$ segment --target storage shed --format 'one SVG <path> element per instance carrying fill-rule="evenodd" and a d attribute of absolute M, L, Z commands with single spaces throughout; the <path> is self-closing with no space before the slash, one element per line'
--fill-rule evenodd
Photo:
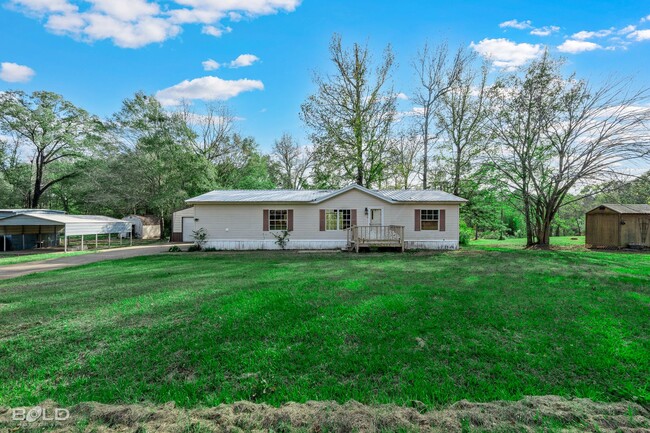
<path fill-rule="evenodd" d="M 189 208 L 183 209 L 173 213 L 172 222 L 172 229 L 171 242 L 193 242 L 193 232 L 195 229 L 195 210 L 194 206 Z"/>
<path fill-rule="evenodd" d="M 586 213 L 586 245 L 597 248 L 650 248 L 650 204 L 603 204 Z"/>
<path fill-rule="evenodd" d="M 68 236 L 81 236 L 83 245 L 84 236 L 92 236 L 97 240 L 97 235 L 114 234 L 130 236 L 132 223 L 104 216 L 71 215 L 61 214 L 27 213 L 25 214 L 17 214 L 0 220 L 0 249 L 8 250 L 8 245 L 12 246 L 13 250 L 22 250 L 40 247 L 52 247 L 60 245 L 60 236 L 64 238 L 64 247 L 67 252 Z"/>
<path fill-rule="evenodd" d="M 161 219 L 152 215 L 130 215 L 122 219 L 131 222 L 133 225 L 133 236 L 138 239 L 151 240 L 161 238 Z"/>

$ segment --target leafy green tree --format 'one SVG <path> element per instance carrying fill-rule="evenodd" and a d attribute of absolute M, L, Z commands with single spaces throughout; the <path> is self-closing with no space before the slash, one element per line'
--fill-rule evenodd
<path fill-rule="evenodd" d="M 386 48 L 381 62 L 375 69 L 368 48 L 355 43 L 351 50 L 343 49 L 340 35 L 334 35 L 330 45 L 330 54 L 335 67 L 334 73 L 329 75 L 316 75 L 314 81 L 318 90 L 302 104 L 301 117 L 311 131 L 311 140 L 317 148 L 315 156 L 318 164 L 325 162 L 330 170 L 336 171 L 342 180 L 353 181 L 366 187 L 377 185 L 383 179 L 391 128 L 396 114 L 396 94 L 388 87 L 394 59 L 390 46 Z"/>
<path fill-rule="evenodd" d="M 51 92 L 37 91 L 29 95 L 21 91 L 0 92 L 0 131 L 9 134 L 15 145 L 29 156 L 32 168 L 31 179 L 31 190 L 29 194 L 29 207 L 37 208 L 44 193 L 53 186 L 80 173 L 78 162 L 85 160 L 100 139 L 104 129 L 101 121 L 57 94 Z"/>

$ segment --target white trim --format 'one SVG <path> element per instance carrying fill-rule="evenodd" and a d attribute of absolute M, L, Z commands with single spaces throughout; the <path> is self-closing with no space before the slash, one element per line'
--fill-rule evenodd
<path fill-rule="evenodd" d="M 357 184 L 353 184 L 333 192 L 317 200 L 310 202 L 314 204 L 318 204 L 354 189 L 367 194 L 375 197 L 388 203 L 399 203 L 375 191 L 373 191 Z"/>
<path fill-rule="evenodd" d="M 426 209 L 421 207 L 420 212 L 420 231 L 431 232 L 439 232 L 440 230 L 440 215 L 441 209 L 439 208 L 430 208 Z M 428 221 L 436 221 L 437 223 L 437 229 L 432 230 L 428 229 L 424 229 L 422 223 L 423 219 L 422 218 L 422 211 L 425 210 L 429 210 L 438 211 L 438 218 L 435 220 L 425 220 Z"/>
<path fill-rule="evenodd" d="M 352 211 L 355 210 L 359 210 L 352 208 L 321 208 L 321 210 L 325 210 L 325 231 L 328 232 L 342 232 L 348 230 L 345 228 L 338 228 L 339 226 L 339 221 L 338 216 L 336 220 L 337 222 L 337 229 L 327 229 L 327 211 L 344 211 L 346 210 L 350 212 L 350 217 L 349 219 L 350 223 L 350 227 L 352 226 L 351 221 L 352 223 Z"/>

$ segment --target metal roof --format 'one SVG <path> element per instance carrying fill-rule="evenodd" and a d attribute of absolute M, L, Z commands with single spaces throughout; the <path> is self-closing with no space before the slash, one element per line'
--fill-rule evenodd
<path fill-rule="evenodd" d="M 604 204 L 591 210 L 595 210 L 604 207 L 608 208 L 614 211 L 621 214 L 650 214 L 650 204 Z"/>
<path fill-rule="evenodd" d="M 131 228 L 133 224 L 130 222 L 109 217 L 96 215 L 79 215 L 32 213 L 26 214 L 18 214 L 6 218 L 0 219 L 0 227 L 15 226 L 53 226 L 64 227 L 66 236 L 116 233 L 121 233 L 128 232 Z"/>
<path fill-rule="evenodd" d="M 466 202 L 467 200 L 446 192 L 438 190 L 380 190 L 379 193 L 399 202 L 439 202 L 437 201 L 446 202 Z"/>
<path fill-rule="evenodd" d="M 434 190 L 371 190 L 355 184 L 336 190 L 216 190 L 185 201 L 190 204 L 213 203 L 261 203 L 272 202 L 295 203 L 319 203 L 353 189 L 364 192 L 391 203 L 412 202 L 441 202 L 462 203 L 467 200 L 445 192 Z"/>
<path fill-rule="evenodd" d="M 56 214 L 38 214 L 31 213 L 27 214 L 21 214 L 10 217 L 0 221 L 0 225 L 9 220 L 19 217 L 25 217 L 44 220 L 64 224 L 87 223 L 112 223 L 121 222 L 126 223 L 126 221 L 104 216 L 94 215 L 78 215 Z"/>

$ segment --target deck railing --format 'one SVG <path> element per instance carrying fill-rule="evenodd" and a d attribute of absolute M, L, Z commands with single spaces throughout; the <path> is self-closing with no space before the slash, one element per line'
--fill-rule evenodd
<path fill-rule="evenodd" d="M 404 248 L 404 226 L 389 225 L 387 226 L 354 226 L 348 229 L 347 239 L 348 249 L 357 251 L 361 248 L 368 247 L 389 247 L 400 248 L 403 252 Z"/>

